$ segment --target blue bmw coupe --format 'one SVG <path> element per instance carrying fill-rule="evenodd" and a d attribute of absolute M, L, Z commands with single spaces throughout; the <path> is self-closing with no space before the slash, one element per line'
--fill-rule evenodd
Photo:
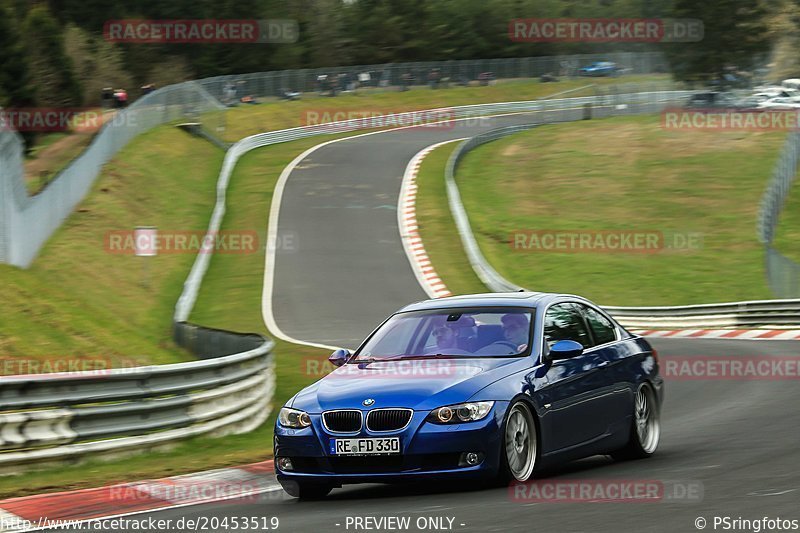
<path fill-rule="evenodd" d="M 616 458 L 643 458 L 654 454 L 660 437 L 660 410 L 664 388 L 656 352 L 643 337 L 629 333 L 605 312 L 586 299 L 569 295 L 522 292 L 451 297 L 410 304 L 386 319 L 354 353 L 339 349 L 328 359 L 337 369 L 291 398 L 280 411 L 275 430 L 275 463 L 278 480 L 289 495 L 308 499 L 324 497 L 332 488 L 352 483 L 408 481 L 414 479 L 494 478 L 503 482 L 527 482 L 542 466 L 598 454 L 609 454 Z"/>

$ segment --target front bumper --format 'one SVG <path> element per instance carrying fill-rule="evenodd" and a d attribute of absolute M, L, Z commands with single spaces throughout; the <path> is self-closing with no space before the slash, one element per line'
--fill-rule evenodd
<path fill-rule="evenodd" d="M 292 459 L 293 471 L 281 471 L 276 460 L 276 474 L 281 483 L 288 481 L 338 485 L 354 483 L 389 483 L 431 478 L 438 479 L 483 478 L 495 475 L 500 465 L 501 430 L 508 402 L 497 401 L 487 417 L 480 421 L 451 425 L 439 425 L 424 421 L 430 411 L 415 411 L 408 426 L 401 431 L 374 433 L 364 429 L 356 435 L 336 435 L 329 432 L 322 426 L 320 414 L 311 414 L 312 426 L 301 430 L 293 430 L 276 425 L 274 447 L 276 459 L 286 457 Z M 337 456 L 330 453 L 330 440 L 336 438 L 365 438 L 370 437 L 399 437 L 401 454 L 368 456 Z M 483 460 L 475 466 L 458 465 L 463 452 L 479 452 Z"/>

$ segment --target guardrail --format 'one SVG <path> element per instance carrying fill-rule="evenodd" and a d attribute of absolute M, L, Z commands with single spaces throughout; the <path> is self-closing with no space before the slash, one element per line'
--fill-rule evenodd
<path fill-rule="evenodd" d="M 788 135 L 770 181 L 761 201 L 758 222 L 758 237 L 765 247 L 765 261 L 768 281 L 773 294 L 781 297 L 792 298 L 800 297 L 800 266 L 794 261 L 782 254 L 774 247 L 773 242 L 780 215 L 800 167 L 800 133 L 794 131 Z"/>
<path fill-rule="evenodd" d="M 438 117 L 443 121 L 473 118 L 510 113 L 537 113 L 545 120 L 572 120 L 583 117 L 588 110 L 596 116 L 633 113 L 662 108 L 664 104 L 687 97 L 696 91 L 651 91 L 647 92 L 616 94 L 612 93 L 596 96 L 482 104 L 414 111 L 391 116 L 396 124 L 412 123 L 418 125 L 420 117 L 434 120 Z M 297 127 L 249 136 L 237 142 L 227 151 L 218 180 L 216 190 L 217 197 L 206 235 L 211 236 L 219 232 L 226 209 L 226 194 L 233 170 L 240 157 L 254 149 L 274 144 L 292 141 L 318 135 L 345 133 L 369 128 L 383 117 L 373 117 L 368 121 L 356 119 L 319 125 Z M 197 256 L 176 307 L 174 318 L 177 323 L 187 321 L 196 301 L 201 284 L 213 254 L 206 253 Z"/>
<path fill-rule="evenodd" d="M 747 327 L 770 325 L 783 326 L 800 326 L 800 299 L 749 301 L 729 303 L 674 306 L 632 307 L 602 306 L 626 327 L 638 328 Z M 489 263 L 482 254 L 472 231 L 455 179 L 455 174 L 459 163 L 470 150 L 495 140 L 551 122 L 540 122 L 497 129 L 474 137 L 462 142 L 451 155 L 445 170 L 446 187 L 449 205 L 460 237 L 471 266 L 481 281 L 492 291 L 501 292 L 528 290 L 502 277 Z M 788 186 L 775 186 L 785 196 Z M 574 116 L 573 121 L 584 117 Z M 796 158 L 791 164 L 797 164 Z"/>
<path fill-rule="evenodd" d="M 14 471 L 24 464 L 61 461 L 90 455 L 94 458 L 105 454 L 152 448 L 195 436 L 250 431 L 264 422 L 270 413 L 270 403 L 275 380 L 271 351 L 274 343 L 262 336 L 245 336 L 252 348 L 242 353 L 231 353 L 203 361 L 69 374 L 45 374 L 29 376 L 11 376 L 0 379 L 0 471 Z M 184 341 L 205 328 L 177 323 L 176 329 Z M 203 333 L 239 337 L 235 334 L 214 330 Z M 214 351 L 221 355 L 230 350 L 221 346 Z"/>
<path fill-rule="evenodd" d="M 286 91 L 331 93 L 331 81 L 337 86 L 335 92 L 358 89 L 379 90 L 389 88 L 422 86 L 431 85 L 427 78 L 433 69 L 437 70 L 440 78 L 435 86 L 443 90 L 449 86 L 461 85 L 478 81 L 480 73 L 492 72 L 495 79 L 514 79 L 537 78 L 546 73 L 569 78 L 577 77 L 581 66 L 597 61 L 612 61 L 625 68 L 627 73 L 636 74 L 666 73 L 670 70 L 665 57 L 661 52 L 609 52 L 611 53 L 470 60 L 454 60 L 322 67 L 318 68 L 226 75 L 198 80 L 204 87 L 221 101 L 229 101 L 245 95 L 264 97 L 284 96 Z M 358 81 L 358 74 L 368 74 L 366 81 Z M 483 83 L 494 83 L 487 79 Z"/>
<path fill-rule="evenodd" d="M 264 422 L 270 413 L 270 403 L 275 379 L 271 351 L 275 343 L 259 335 L 245 335 L 197 326 L 187 322 L 212 255 L 199 252 L 176 305 L 173 326 L 175 341 L 203 360 L 195 362 L 104 371 L 98 373 L 51 374 L 0 378 L 0 471 L 18 471 L 22 466 L 143 450 L 168 444 L 193 436 L 250 431 Z M 258 147 L 319 135 L 359 130 L 370 126 L 359 119 L 326 125 L 302 127 L 250 136 L 233 145 L 226 154 L 217 184 L 217 200 L 208 228 L 209 233 L 218 231 L 224 217 L 226 193 L 233 169 L 242 155 Z M 447 109 L 442 112 L 448 119 L 516 112 L 582 113 L 588 103 L 598 110 L 624 101 L 644 103 L 662 101 L 664 93 L 652 92 L 643 94 L 617 95 L 542 101 L 496 103 Z"/>
<path fill-rule="evenodd" d="M 7 128 L 0 129 L 0 262 L 26 268 L 33 262 L 40 249 L 89 191 L 104 165 L 121 149 L 136 136 L 157 126 L 178 119 L 199 114 L 207 116 L 221 113 L 224 107 L 196 82 L 185 83 L 166 87 L 143 97 L 126 109 L 116 112 L 104 125 L 86 150 L 49 182 L 43 190 L 34 196 L 29 196 L 24 176 L 23 142 L 17 133 Z"/>

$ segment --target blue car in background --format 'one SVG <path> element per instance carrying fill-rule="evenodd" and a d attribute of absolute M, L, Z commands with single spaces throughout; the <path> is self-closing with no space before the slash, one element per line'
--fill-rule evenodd
<path fill-rule="evenodd" d="M 385 320 L 354 353 L 339 349 L 328 359 L 337 369 L 295 395 L 280 411 L 275 429 L 274 446 L 277 478 L 287 493 L 298 498 L 320 498 L 342 484 L 407 481 L 417 479 L 494 479 L 504 482 L 525 482 L 547 465 L 597 454 L 609 454 L 617 458 L 643 458 L 654 454 L 660 438 L 660 410 L 664 388 L 656 352 L 644 338 L 628 332 L 606 313 L 586 299 L 569 295 L 522 292 L 463 296 L 424 301 L 407 306 Z"/>
<path fill-rule="evenodd" d="M 580 68 L 578 72 L 580 76 L 598 77 L 609 76 L 616 76 L 621 73 L 621 69 L 613 62 L 595 62 Z"/>

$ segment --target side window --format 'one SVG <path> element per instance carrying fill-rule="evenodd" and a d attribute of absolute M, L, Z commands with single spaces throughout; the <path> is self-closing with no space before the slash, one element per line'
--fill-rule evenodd
<path fill-rule="evenodd" d="M 574 307 L 570 303 L 552 305 L 547 311 L 545 317 L 544 330 L 545 340 L 550 347 L 556 342 L 562 340 L 573 340 L 580 343 L 586 348 L 591 347 L 591 340 L 582 318 Z"/>
<path fill-rule="evenodd" d="M 616 334 L 614 325 L 604 316 L 595 310 L 591 308 L 581 305 L 576 305 L 582 310 L 593 333 L 595 341 L 597 345 L 608 343 L 616 340 Z"/>

